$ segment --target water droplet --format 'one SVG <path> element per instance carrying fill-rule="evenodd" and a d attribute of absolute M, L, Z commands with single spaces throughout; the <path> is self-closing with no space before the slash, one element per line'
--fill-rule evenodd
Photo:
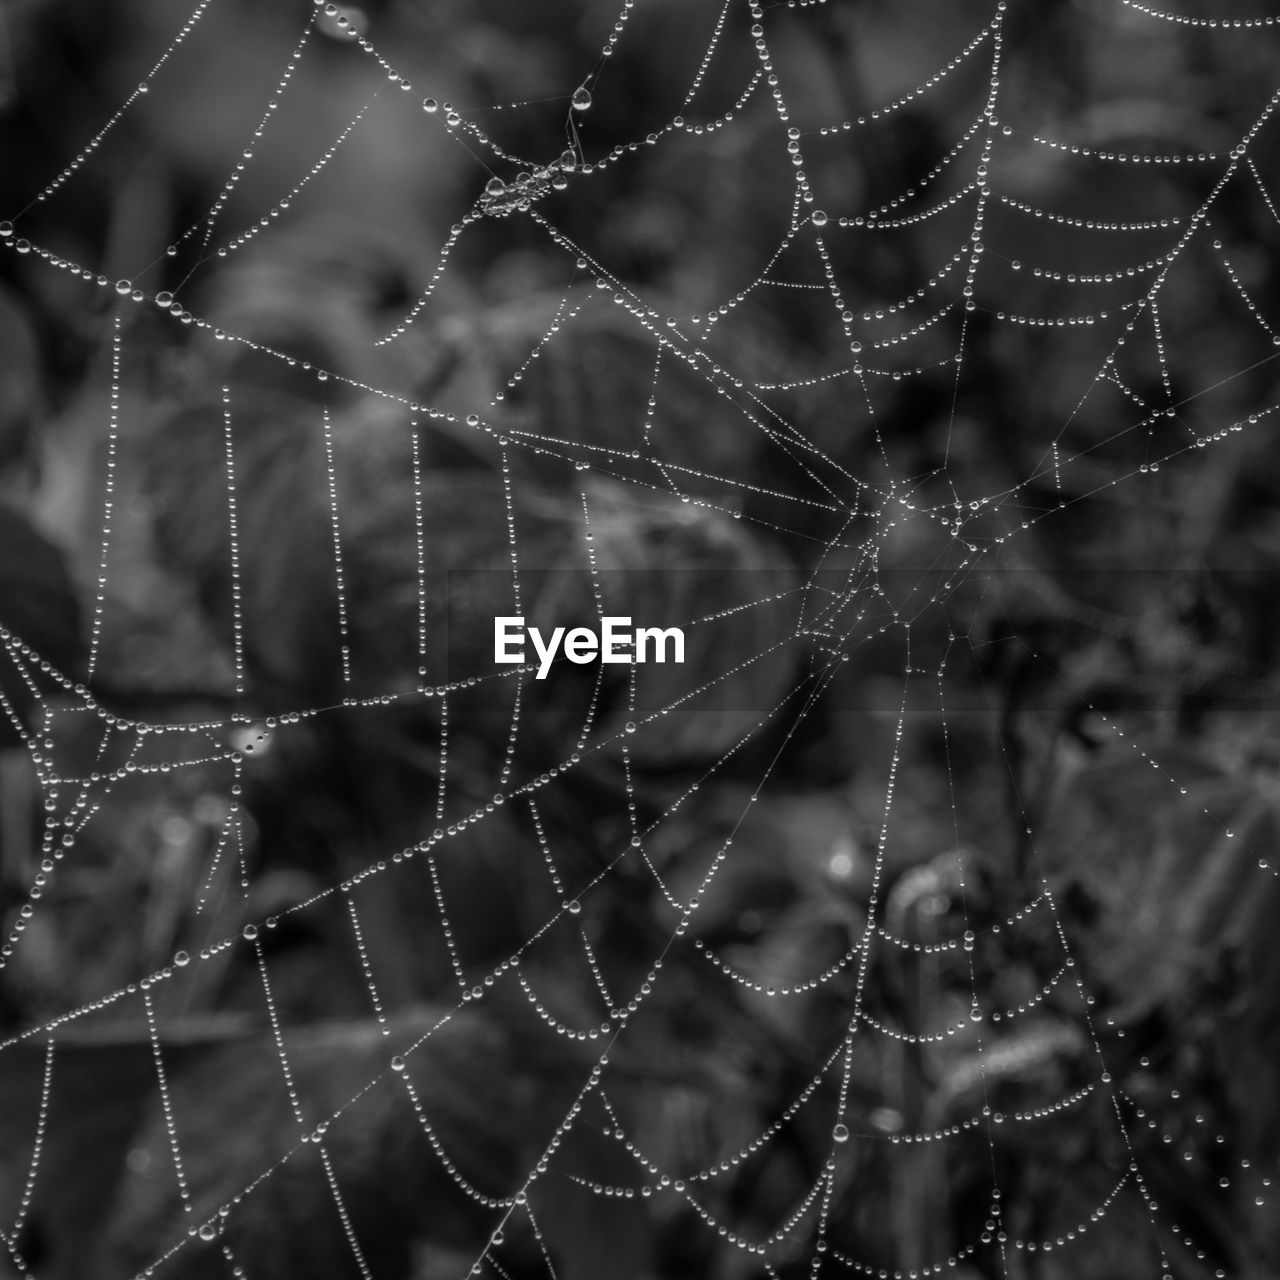
<path fill-rule="evenodd" d="M 0 238 L 8 238 L 12 237 L 14 228 L 12 222 L 6 220 L 0 223 Z"/>
<path fill-rule="evenodd" d="M 490 197 L 500 197 L 506 192 L 507 188 L 506 183 L 500 178 L 495 176 L 489 179 L 485 186 L 485 194 Z"/>
<path fill-rule="evenodd" d="M 184 967 L 190 962 L 190 957 L 188 953 L 180 950 L 174 954 L 174 964 L 179 967 Z"/>
<path fill-rule="evenodd" d="M 258 936 L 258 927 L 254 924 L 248 924 L 243 928 L 242 935 L 246 941 L 254 941 Z"/>
<path fill-rule="evenodd" d="M 390 1066 L 393 1071 L 402 1072 L 405 1068 L 405 1059 L 400 1055 L 394 1055 L 390 1062 Z"/>
<path fill-rule="evenodd" d="M 205 1242 L 212 1242 L 216 1236 L 216 1230 L 213 1225 L 209 1223 L 202 1224 L 198 1231 L 199 1238 Z"/>
<path fill-rule="evenodd" d="M 811 220 L 814 226 L 821 228 L 828 224 L 828 216 L 826 212 L 822 210 L 815 210 L 811 215 Z"/>
<path fill-rule="evenodd" d="M 584 87 L 579 87 L 574 93 L 571 101 L 573 109 L 579 111 L 586 111 L 592 106 L 592 96 L 588 90 Z"/>
<path fill-rule="evenodd" d="M 630 734 L 636 732 L 636 724 L 632 721 L 627 721 L 624 727 L 626 733 Z"/>
<path fill-rule="evenodd" d="M 850 1133 L 848 1128 L 844 1123 L 839 1123 L 834 1126 L 832 1133 L 833 1140 L 838 1143 L 843 1143 L 849 1140 Z"/>

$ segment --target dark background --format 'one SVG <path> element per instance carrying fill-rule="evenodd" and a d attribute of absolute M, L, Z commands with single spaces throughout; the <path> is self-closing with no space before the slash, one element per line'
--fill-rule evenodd
<path fill-rule="evenodd" d="M 733 4 L 699 97 L 682 109 L 720 6 L 663 0 L 639 4 L 608 59 L 613 5 L 385 2 L 321 14 L 284 93 L 273 90 L 314 7 L 217 0 L 75 175 L 36 201 L 148 73 L 187 15 L 158 0 L 21 0 L 0 10 L 0 214 L 15 223 L 0 255 L 0 684 L 0 876 L 10 949 L 0 986 L 1 1269 L 49 1276 L 128 1276 L 168 1255 L 156 1276 L 344 1276 L 463 1276 L 487 1246 L 492 1276 L 735 1277 L 772 1273 L 716 1228 L 765 1247 L 773 1275 L 834 1273 L 1037 1277 L 1267 1277 L 1280 1271 L 1276 1011 L 1277 580 L 1280 460 L 1272 441 L 1279 303 L 1276 126 L 1267 122 L 1205 205 L 1275 88 L 1276 32 L 1168 23 L 1114 2 L 1014 1 L 1003 14 L 998 120 L 933 173 L 981 112 L 991 77 L 991 37 L 932 84 L 996 12 L 988 4 L 859 1 L 769 8 L 763 17 L 786 120 L 764 86 L 734 107 L 758 62 L 747 7 Z M 418 611 L 481 652 L 508 604 L 509 518 L 524 568 L 557 570 L 528 591 L 528 615 L 551 626 L 594 608 L 586 548 L 645 624 L 734 611 L 690 665 L 627 676 L 576 668 L 524 689 L 514 743 L 510 680 L 424 696 Z M 470 218 L 488 178 L 521 172 L 421 109 L 430 94 L 530 165 L 620 157 L 509 215 Z M 789 251 L 759 280 L 788 228 L 794 181 L 786 128 L 797 128 L 824 235 L 803 222 Z M 654 391 L 655 337 L 671 316 L 742 388 L 665 354 Z M 963 296 L 977 182 L 989 189 L 972 311 Z M 351 136 L 277 218 L 267 214 L 367 105 Z M 467 220 L 428 303 L 396 341 L 381 346 L 431 285 L 450 226 Z M 225 410 L 230 405 L 240 577 L 232 578 Z M 391 82 L 337 20 L 354 22 L 413 89 Z M 348 653 L 339 626 L 330 484 L 337 496 Z M 603 1083 L 558 1132 L 608 1043 Z M 829 131 L 924 86 L 926 91 L 862 127 Z M 243 162 L 206 248 L 202 219 Z M 114 334 L 120 334 L 117 431 L 109 431 Z M 163 289 L 202 324 L 184 324 L 150 301 Z M 684 929 L 679 911 L 727 850 Z M 450 571 L 489 585 L 450 600 Z M 99 596 L 107 476 L 112 535 Z M 563 301 L 582 310 L 540 346 Z M 567 95 L 587 81 L 593 105 L 572 114 Z"/>

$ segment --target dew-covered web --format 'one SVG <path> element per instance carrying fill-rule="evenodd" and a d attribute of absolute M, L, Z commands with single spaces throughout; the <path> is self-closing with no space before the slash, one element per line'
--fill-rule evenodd
<path fill-rule="evenodd" d="M 1266 597 L 1273 554 L 1277 211 L 1275 21 L 1244 2 L 1167 11 L 1127 0 L 1066 4 L 661 3 L 566 8 L 558 40 L 578 58 L 550 93 L 520 66 L 521 21 L 489 67 L 465 20 L 318 5 L 254 27 L 229 0 L 205 0 L 178 25 L 133 33 L 137 90 L 0 230 L 14 276 L 80 319 L 98 349 L 77 413 L 94 417 L 83 668 L 70 671 L 30 635 L 6 628 L 1 705 L 43 809 L 2 954 L 26 1005 L 0 1049 L 20 1158 L 4 1168 L 3 1263 L 15 1275 L 289 1276 L 1263 1276 L 1279 1263 L 1270 1184 L 1278 1150 L 1264 998 L 1275 887 Z M 166 218 L 137 216 L 126 275 L 67 256 L 57 211 L 122 171 L 115 157 L 183 111 L 190 77 L 215 64 L 234 145 L 210 135 L 226 182 Z M 500 667 L 491 662 L 494 616 L 575 626 L 612 614 L 688 630 L 685 665 Z M 398 260 L 413 288 L 387 286 L 378 191 L 352 196 L 379 156 L 439 219 Z M 314 153 L 316 90 L 341 83 Z M 157 597 L 180 622 L 134 635 Z"/>

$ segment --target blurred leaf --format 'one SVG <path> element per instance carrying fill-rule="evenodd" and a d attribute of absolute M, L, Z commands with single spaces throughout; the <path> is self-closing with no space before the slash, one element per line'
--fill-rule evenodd
<path fill-rule="evenodd" d="M 41 405 L 40 357 L 33 331 L 25 310 L 11 291 L 0 284 L 0 350 L 5 354 L 0 366 L 0 470 L 31 457 L 32 434 Z"/>

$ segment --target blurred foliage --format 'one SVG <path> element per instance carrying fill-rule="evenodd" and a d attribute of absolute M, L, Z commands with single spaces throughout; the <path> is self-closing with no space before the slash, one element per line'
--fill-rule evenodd
<path fill-rule="evenodd" d="M 704 330 L 707 358 L 770 388 L 735 400 L 674 359 L 660 365 L 652 450 L 680 478 L 658 486 L 638 444 L 655 373 L 653 340 L 531 218 L 482 219 L 458 243 L 429 306 L 395 343 L 380 346 L 428 287 L 447 231 L 490 176 L 465 150 L 423 127 L 417 95 L 396 94 L 324 19 L 218 224 L 224 238 L 255 225 L 378 91 L 382 97 L 288 215 L 224 258 L 203 254 L 200 223 L 251 135 L 311 4 L 222 0 L 68 188 L 24 211 L 21 234 L 105 278 L 175 291 L 183 306 L 284 361 L 152 311 L 13 252 L 0 253 L 0 867 L 7 927 L 39 895 L 3 979 L 3 1015 L 13 1034 L 45 1025 L 170 964 L 176 951 L 209 957 L 150 991 L 197 1219 L 243 1191 L 297 1142 L 277 1029 L 309 1124 L 360 1095 L 326 1138 L 292 1158 L 227 1217 L 224 1233 L 252 1277 L 355 1275 L 325 1160 L 336 1168 L 347 1217 L 377 1276 L 462 1274 L 492 1230 L 493 1215 L 457 1189 L 514 1194 L 555 1138 L 598 1051 L 548 1031 L 510 975 L 564 1025 L 600 1033 L 599 985 L 614 994 L 651 990 L 594 1098 L 532 1195 L 542 1239 L 514 1214 L 500 1257 L 509 1276 L 738 1278 L 759 1273 L 679 1199 L 597 1197 L 560 1171 L 627 1185 L 644 1171 L 611 1137 L 616 1125 L 663 1169 L 727 1164 L 694 1198 L 751 1240 L 773 1233 L 816 1184 L 830 1155 L 837 1080 L 821 1066 L 848 1044 L 853 1139 L 832 1178 L 827 1239 L 879 1275 L 952 1257 L 957 1276 L 1264 1277 L 1280 1271 L 1280 1230 L 1256 1207 L 1280 1156 L 1275 1103 L 1280 459 L 1263 427 L 1189 444 L 1272 402 L 1271 344 L 1221 266 L 1225 253 L 1260 315 L 1280 318 L 1276 225 L 1255 186 L 1229 183 L 1160 294 L 1158 337 L 1148 320 L 1114 349 L 1119 310 L 1152 280 L 1220 167 L 1105 165 L 1032 135 L 1118 152 L 1229 152 L 1270 93 L 1275 43 L 1247 35 L 1207 37 L 1090 0 L 1009 7 L 992 188 L 1055 217 L 988 207 L 980 308 L 930 315 L 920 289 L 966 241 L 972 208 L 958 200 L 935 218 L 827 237 L 827 265 L 876 351 L 871 414 L 848 366 L 822 267 L 799 255 L 756 284 L 786 231 L 792 179 L 774 109 L 764 96 L 730 130 L 671 135 L 538 205 L 552 225 L 654 307 L 654 322 L 726 306 Z M 448 607 L 454 655 L 487 643 L 510 518 L 539 626 L 590 603 L 583 494 L 605 591 L 612 571 L 645 585 L 624 611 L 715 614 L 817 575 L 876 578 L 860 633 L 867 636 L 816 701 L 784 602 L 750 609 L 705 661 L 644 674 L 641 713 L 674 707 L 568 769 L 585 709 L 596 699 L 598 733 L 618 736 L 628 717 L 626 680 L 560 672 L 527 695 L 512 747 L 509 693 L 475 686 L 386 704 L 420 682 L 414 449 L 420 467 L 429 618 Z M 143 1007 L 118 999 L 58 1031 L 42 1170 L 18 1249 L 42 1278 L 119 1275 L 146 1266 L 187 1234 Z M 440 99 L 464 104 L 507 152 L 548 163 L 564 147 L 565 89 L 594 64 L 614 8 L 386 0 L 345 11 Z M 159 0 L 23 0 L 0 13 L 0 210 L 23 209 L 154 65 L 178 18 Z M 990 16 L 989 5 L 850 1 L 768 13 L 790 120 L 806 132 L 870 113 L 947 67 Z M 883 221 L 958 192 L 975 170 L 977 147 L 927 179 L 980 108 L 986 47 L 850 144 L 851 132 L 806 138 L 812 186 L 832 211 L 880 210 Z M 720 6 L 653 0 L 601 72 L 583 150 L 594 157 L 661 129 L 684 98 Z M 39 1033 L 0 1049 L 4 1214 L 11 1220 L 27 1174 L 46 1053 Z M 949 540 L 927 521 L 884 527 L 873 502 L 893 485 L 1001 548 L 996 569 L 927 604 L 953 568 Z M 40 868 L 45 794 L 36 767 L 51 754 L 67 777 L 115 778 L 70 818 L 71 853 Z M 711 118 L 734 103 L 756 65 L 743 8 L 689 119 Z M 113 314 L 119 314 L 124 362 L 110 560 L 99 584 Z M 230 405 L 242 569 L 237 636 L 229 552 L 225 406 Z M 491 401 L 509 448 L 368 389 L 461 415 Z M 225 1275 L 220 1244 L 189 1240 L 160 1275 Z M 458 1163 L 447 1172 L 385 1061 L 409 1053 L 410 1076 L 437 1138 Z M 1079 273 L 1103 276 L 1088 307 L 1113 310 L 1109 324 L 1003 323 L 1080 311 Z M 343 545 L 349 684 L 335 603 L 330 455 Z M 534 939 L 484 998 L 454 1010 L 465 988 Z M 665 946 L 687 902 L 733 838 L 686 935 Z M 531 813 L 493 793 L 557 771 Z M 877 936 L 865 971 L 855 954 L 869 907 L 899 943 Z M 809 1274 L 809 1243 L 779 1246 L 777 1274 Z M 439 823 L 452 840 L 380 875 Z M 476 595 L 450 597 L 449 571 L 476 574 Z M 724 671 L 723 702 L 683 700 Z M 217 948 L 251 921 L 269 924 L 251 944 Z M 367 977 L 374 973 L 388 1036 L 372 1020 Z M 930 671 L 947 659 L 945 721 Z M 1146 1197 L 1180 1226 L 1159 1238 Z M 1274 150 L 1252 158 L 1277 192 Z M 617 858 L 640 830 L 647 859 Z"/>

